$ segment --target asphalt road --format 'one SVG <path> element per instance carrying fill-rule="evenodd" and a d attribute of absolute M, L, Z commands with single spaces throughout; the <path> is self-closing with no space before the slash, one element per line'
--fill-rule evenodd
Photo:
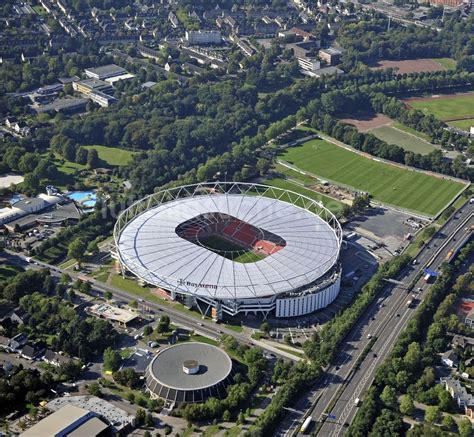
<path fill-rule="evenodd" d="M 58 277 L 63 273 L 66 273 L 74 279 L 86 279 L 92 285 L 92 291 L 101 294 L 108 291 L 112 293 L 115 298 L 119 298 L 128 302 L 132 300 L 137 300 L 140 307 L 145 307 L 154 311 L 158 317 L 163 314 L 167 314 L 170 318 L 173 324 L 185 327 L 195 331 L 197 333 L 217 340 L 222 334 L 227 334 L 232 336 L 242 343 L 253 346 L 257 346 L 278 357 L 287 360 L 297 361 L 299 357 L 283 351 L 266 343 L 251 339 L 243 333 L 240 333 L 226 327 L 226 324 L 217 324 L 204 319 L 200 320 L 168 306 L 146 301 L 141 299 L 137 299 L 137 296 L 114 286 L 98 281 L 81 273 L 77 273 L 67 270 L 36 260 L 27 261 L 29 258 L 7 249 L 2 254 L 6 259 L 8 263 L 31 268 L 45 268 L 49 269 L 52 275 Z"/>
<path fill-rule="evenodd" d="M 303 420 L 309 413 L 315 422 L 325 421 L 318 434 L 324 436 L 334 436 L 343 434 L 345 423 L 350 423 L 356 413 L 355 398 L 363 399 L 363 393 L 370 386 L 377 368 L 389 353 L 394 343 L 417 307 L 410 308 L 406 305 L 412 293 L 416 293 L 419 301 L 423 299 L 429 287 L 421 277 L 411 290 L 404 286 L 388 283 L 374 302 L 354 327 L 342 345 L 333 365 L 328 368 L 312 389 L 298 400 L 282 422 L 278 430 L 278 435 L 283 436 L 299 434 L 299 429 Z M 474 206 L 467 204 L 458 212 L 435 234 L 430 242 L 420 253 L 417 259 L 418 264 L 409 266 L 399 275 L 398 280 L 409 286 L 417 277 L 425 266 L 435 271 L 445 259 L 448 252 L 462 245 L 465 236 L 469 236 L 465 228 L 474 224 L 473 212 Z M 353 372 L 355 363 L 370 341 L 369 336 L 376 338 L 370 352 L 361 363 L 359 369 Z M 334 403 L 329 413 L 331 417 L 327 419 L 327 408 Z M 417 291 L 419 287 L 423 288 L 421 292 Z"/>

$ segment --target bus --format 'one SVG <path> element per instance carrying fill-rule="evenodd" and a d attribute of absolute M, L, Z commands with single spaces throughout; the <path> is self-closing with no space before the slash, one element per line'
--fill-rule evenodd
<path fill-rule="evenodd" d="M 312 417 L 310 416 L 308 416 L 303 423 L 300 429 L 301 434 L 302 433 L 306 433 L 305 432 L 309 427 L 312 421 Z"/>

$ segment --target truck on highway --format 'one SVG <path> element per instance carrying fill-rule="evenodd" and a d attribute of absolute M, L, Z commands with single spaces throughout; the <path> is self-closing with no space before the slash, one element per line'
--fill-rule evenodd
<path fill-rule="evenodd" d="M 359 398 L 355 398 L 354 403 L 354 404 L 357 408 L 360 404 L 360 400 Z"/>
<path fill-rule="evenodd" d="M 425 283 L 429 283 L 431 279 L 432 276 L 431 273 L 426 273 L 426 275 L 424 277 L 424 281 Z"/>
<path fill-rule="evenodd" d="M 300 429 L 301 434 L 302 433 L 305 433 L 306 431 L 309 427 L 312 421 L 312 417 L 310 416 L 308 416 L 304 421 Z"/>

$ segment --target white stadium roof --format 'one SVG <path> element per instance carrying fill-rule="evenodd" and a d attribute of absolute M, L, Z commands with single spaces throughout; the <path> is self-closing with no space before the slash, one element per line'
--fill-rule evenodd
<path fill-rule="evenodd" d="M 272 191 L 272 198 L 266 197 L 269 193 L 249 194 L 233 189 L 201 191 L 204 185 L 196 185 L 191 195 L 186 186 L 186 196 L 156 201 L 157 193 L 134 204 L 120 216 L 115 231 L 115 239 L 119 257 L 124 267 L 147 282 L 170 291 L 217 299 L 239 299 L 264 297 L 292 291 L 316 281 L 333 267 L 338 258 L 341 239 L 340 227 L 333 215 L 315 201 L 288 191 L 252 184 L 241 184 L 237 186 L 260 187 Z M 175 230 L 179 224 L 203 214 L 217 212 L 224 213 L 281 237 L 286 241 L 286 245 L 277 252 L 255 262 L 247 263 L 236 262 L 178 236 Z M 332 226 L 315 213 L 289 202 L 291 195 L 297 196 L 301 205 L 301 199 L 324 212 L 337 226 Z"/>

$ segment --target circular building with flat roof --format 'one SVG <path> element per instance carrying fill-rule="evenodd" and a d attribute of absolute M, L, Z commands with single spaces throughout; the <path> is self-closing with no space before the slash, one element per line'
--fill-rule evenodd
<path fill-rule="evenodd" d="M 158 397 L 177 404 L 186 403 L 202 402 L 211 397 L 222 399 L 227 395 L 226 388 L 232 382 L 233 374 L 232 360 L 226 352 L 215 346 L 209 344 L 197 342 L 190 342 L 173 345 L 159 352 L 151 362 L 146 372 L 146 386 L 153 397 Z"/>

